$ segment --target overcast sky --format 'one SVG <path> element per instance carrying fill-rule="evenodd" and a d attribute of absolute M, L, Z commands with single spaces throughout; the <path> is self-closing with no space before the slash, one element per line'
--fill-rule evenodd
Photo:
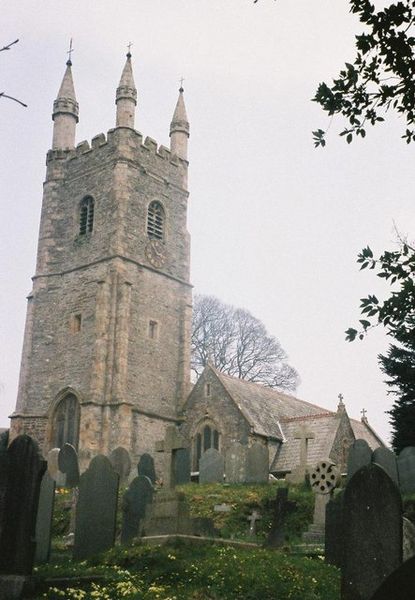
<path fill-rule="evenodd" d="M 34 269 L 46 153 L 52 141 L 51 109 L 63 75 L 69 38 L 73 37 L 73 75 L 80 108 L 77 142 L 88 139 L 115 126 L 115 92 L 125 59 L 126 46 L 131 40 L 135 79 L 138 90 L 137 130 L 166 145 L 180 77 L 184 76 L 185 98 L 191 126 L 189 228 L 192 238 L 192 282 L 197 293 L 207 293 L 253 312 L 280 341 L 302 380 L 296 396 L 335 411 L 341 391 L 350 416 L 360 419 L 360 409 L 367 408 L 369 421 L 386 440 L 390 434 L 386 412 L 392 403 L 377 364 L 377 354 L 386 350 L 388 341 L 382 331 L 375 331 L 363 342 L 345 343 L 344 329 L 357 323 L 359 299 L 371 291 L 382 297 L 383 284 L 371 271 L 359 273 L 355 256 L 368 243 L 376 253 L 395 246 L 394 222 L 401 233 L 414 237 L 415 215 L 413 208 L 415 147 L 400 140 L 405 125 L 395 117 L 349 147 L 337 134 L 342 121 L 333 119 L 326 149 L 313 149 L 311 130 L 328 127 L 328 119 L 311 99 L 319 82 L 334 77 L 344 62 L 353 59 L 354 36 L 361 28 L 345 0 L 260 0 L 256 5 L 250 0 L 118 0 L 50 1 L 2 0 L 0 47 L 18 37 L 21 41 L 9 51 L 0 53 L 1 90 L 28 103 L 28 109 L 0 98 L 0 238 L 1 313 L 0 426 L 5 426 L 15 404 L 26 304 Z"/>

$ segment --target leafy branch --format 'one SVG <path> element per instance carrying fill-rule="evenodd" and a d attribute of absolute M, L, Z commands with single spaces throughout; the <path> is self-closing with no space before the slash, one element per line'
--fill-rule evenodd
<path fill-rule="evenodd" d="M 385 120 L 383 115 L 391 108 L 406 117 L 406 130 L 402 137 L 408 143 L 415 140 L 415 38 L 413 34 L 413 27 L 415 23 L 415 2 L 411 0 L 398 1 L 376 12 L 374 3 L 368 0 L 350 0 L 351 12 L 358 15 L 360 22 L 366 26 L 366 32 L 356 36 L 356 55 L 353 63 L 345 63 L 345 67 L 333 81 L 333 85 L 328 85 L 324 82 L 320 83 L 313 99 L 330 115 L 341 114 L 348 122 L 339 135 L 345 137 L 347 143 L 351 143 L 355 137 L 365 137 L 367 125 L 374 125 Z M 312 133 L 315 146 L 325 147 L 325 130 L 318 129 Z"/>
<path fill-rule="evenodd" d="M 346 341 L 352 341 L 357 338 L 363 339 L 368 330 L 379 325 L 386 326 L 388 334 L 398 339 L 414 330 L 415 326 L 415 249 L 400 239 L 400 248 L 395 251 L 385 251 L 379 258 L 375 259 L 369 245 L 359 253 L 357 261 L 360 265 L 360 270 L 368 268 L 377 270 L 377 276 L 388 282 L 394 289 L 386 300 L 381 303 L 375 295 L 370 295 L 360 300 L 360 308 L 362 316 L 359 329 L 349 328 L 346 332 Z"/>

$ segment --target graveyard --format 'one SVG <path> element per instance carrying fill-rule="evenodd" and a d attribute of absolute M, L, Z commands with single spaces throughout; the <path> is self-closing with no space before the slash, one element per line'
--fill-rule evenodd
<path fill-rule="evenodd" d="M 168 471 L 163 481 L 157 478 L 153 456 L 144 453 L 135 467 L 126 453 L 118 449 L 109 456 L 97 455 L 81 473 L 76 450 L 69 444 L 51 450 L 44 460 L 35 441 L 26 435 L 18 436 L 9 446 L 7 432 L 0 436 L 0 525 L 0 598 L 7 600 L 19 599 L 80 600 L 105 599 L 216 600 L 252 598 L 306 600 L 411 600 L 413 594 L 415 551 L 415 448 L 407 447 L 397 456 L 384 447 L 372 451 L 364 440 L 356 440 L 350 450 L 346 474 L 329 459 L 307 466 L 304 480 L 300 483 L 272 480 L 264 481 L 261 464 L 249 470 L 249 481 L 227 483 L 223 460 L 220 470 L 212 452 L 201 465 L 200 478 L 207 483 L 191 482 L 190 465 L 178 429 L 172 426 L 155 448 L 167 457 Z"/>

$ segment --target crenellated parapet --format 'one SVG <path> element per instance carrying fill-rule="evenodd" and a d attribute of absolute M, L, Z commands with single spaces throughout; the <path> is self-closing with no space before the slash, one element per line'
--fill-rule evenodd
<path fill-rule="evenodd" d="M 110 161 L 120 161 L 125 160 L 130 161 L 140 167 L 142 173 L 152 173 L 163 176 L 169 179 L 173 177 L 174 182 L 180 187 L 186 189 L 186 173 L 188 165 L 188 161 L 175 154 L 167 147 L 148 136 L 144 138 L 140 132 L 127 128 L 116 128 L 108 130 L 107 135 L 101 133 L 93 137 L 90 143 L 86 140 L 77 144 L 75 148 L 70 150 L 56 149 L 49 150 L 46 157 L 46 162 L 49 174 L 52 170 L 55 162 L 67 162 L 71 164 L 71 169 L 78 168 L 83 170 L 93 168 Z M 80 164 L 75 166 L 80 160 Z"/>

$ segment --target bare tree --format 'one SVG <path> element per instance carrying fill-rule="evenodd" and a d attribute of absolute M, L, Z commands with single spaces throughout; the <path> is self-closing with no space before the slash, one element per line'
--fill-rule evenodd
<path fill-rule="evenodd" d="M 3 97 L 7 99 L 9 99 L 16 102 L 22 106 L 27 108 L 27 105 L 18 99 L 12 96 L 8 95 L 4 92 L 0 92 L 0 98 Z M 10 50 L 13 45 L 19 42 L 19 39 L 17 39 L 12 42 L 0 48 L 0 52 Z"/>
<path fill-rule="evenodd" d="M 198 377 L 209 360 L 219 370 L 234 377 L 262 384 L 268 387 L 291 391 L 295 390 L 299 382 L 299 376 L 295 369 L 286 362 L 287 355 L 276 338 L 268 334 L 264 325 L 249 312 L 223 303 L 214 296 L 196 295 L 194 300 L 192 338 L 192 369 Z"/>

